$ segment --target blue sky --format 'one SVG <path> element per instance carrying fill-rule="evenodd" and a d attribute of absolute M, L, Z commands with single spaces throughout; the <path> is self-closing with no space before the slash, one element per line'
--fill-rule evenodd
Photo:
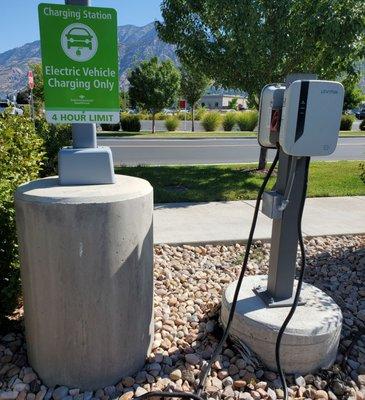
<path fill-rule="evenodd" d="M 46 1 L 36 0 L 1 0 L 0 19 L 1 38 L 0 43 L 0 53 L 5 51 L 39 39 L 39 34 L 37 10 L 38 3 L 45 3 L 64 4 L 63 0 L 50 0 Z M 92 0 L 92 5 L 98 7 L 108 7 L 115 8 L 118 13 L 118 25 L 131 24 L 141 26 L 160 18 L 160 6 L 161 0 Z"/>

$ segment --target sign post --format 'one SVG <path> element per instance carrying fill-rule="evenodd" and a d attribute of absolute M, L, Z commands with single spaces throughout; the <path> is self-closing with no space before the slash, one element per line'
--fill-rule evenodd
<path fill-rule="evenodd" d="M 185 113 L 184 114 L 184 130 L 187 131 L 187 128 L 186 115 L 187 101 L 185 99 L 181 99 L 180 101 L 179 99 L 179 107 L 180 109 L 184 109 Z"/>
<path fill-rule="evenodd" d="M 35 116 L 34 113 L 34 99 L 33 97 L 34 81 L 33 73 L 30 69 L 28 72 L 28 86 L 30 90 L 30 101 L 31 117 L 34 123 Z"/>
<path fill-rule="evenodd" d="M 66 0 L 66 5 L 48 4 L 40 4 L 38 8 L 39 16 L 44 84 L 46 118 L 49 123 L 59 124 L 72 123 L 73 148 L 63 148 L 59 154 L 59 175 L 61 184 L 97 184 L 114 183 L 113 161 L 110 149 L 106 147 L 97 147 L 96 134 L 96 123 L 119 123 L 119 93 L 117 35 L 117 18 L 115 9 L 89 7 L 89 0 Z"/>

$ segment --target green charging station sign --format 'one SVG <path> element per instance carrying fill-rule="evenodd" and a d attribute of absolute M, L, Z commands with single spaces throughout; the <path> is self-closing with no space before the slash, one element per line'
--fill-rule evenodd
<path fill-rule="evenodd" d="M 45 107 L 47 121 L 53 123 L 119 123 L 119 90 L 118 67 L 117 26 L 116 10 L 108 8 L 84 7 L 68 5 L 40 4 L 38 8 L 40 29 L 42 62 L 44 81 Z"/>

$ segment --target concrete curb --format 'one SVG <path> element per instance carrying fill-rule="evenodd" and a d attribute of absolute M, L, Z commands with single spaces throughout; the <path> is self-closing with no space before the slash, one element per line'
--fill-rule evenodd
<path fill-rule="evenodd" d="M 102 139 L 117 140 L 117 139 L 126 140 L 159 140 L 197 140 L 201 139 L 205 140 L 214 139 L 247 139 L 256 139 L 257 141 L 257 136 L 227 136 L 223 137 L 219 136 L 209 137 L 159 137 L 153 138 L 149 137 L 145 138 L 137 136 L 126 137 L 114 136 L 97 136 L 98 139 Z"/>
<path fill-rule="evenodd" d="M 208 136 L 194 137 L 160 137 L 152 138 L 148 137 L 146 138 L 138 136 L 132 136 L 128 137 L 128 136 L 123 137 L 119 136 L 105 136 L 97 135 L 97 139 L 116 140 L 153 140 L 189 140 L 214 139 L 218 140 L 223 139 L 256 139 L 257 141 L 257 136 L 216 136 L 206 137 Z M 355 136 L 338 136 L 341 138 L 364 138 L 364 135 L 357 135 Z"/>

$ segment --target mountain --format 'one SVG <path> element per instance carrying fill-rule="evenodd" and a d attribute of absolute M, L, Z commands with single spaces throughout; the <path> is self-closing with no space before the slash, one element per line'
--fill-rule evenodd
<path fill-rule="evenodd" d="M 126 78 L 128 70 L 136 65 L 141 61 L 156 56 L 163 61 L 169 59 L 177 64 L 177 58 L 173 46 L 163 42 L 159 39 L 153 22 L 139 28 L 133 25 L 126 25 L 118 27 L 119 56 L 120 56 L 119 66 L 120 82 L 123 88 L 126 86 Z M 35 41 L 17 48 L 9 50 L 0 54 L 0 97 L 4 97 L 8 94 L 16 92 L 23 88 L 26 84 L 28 67 L 29 64 L 40 62 L 40 41 Z"/>

